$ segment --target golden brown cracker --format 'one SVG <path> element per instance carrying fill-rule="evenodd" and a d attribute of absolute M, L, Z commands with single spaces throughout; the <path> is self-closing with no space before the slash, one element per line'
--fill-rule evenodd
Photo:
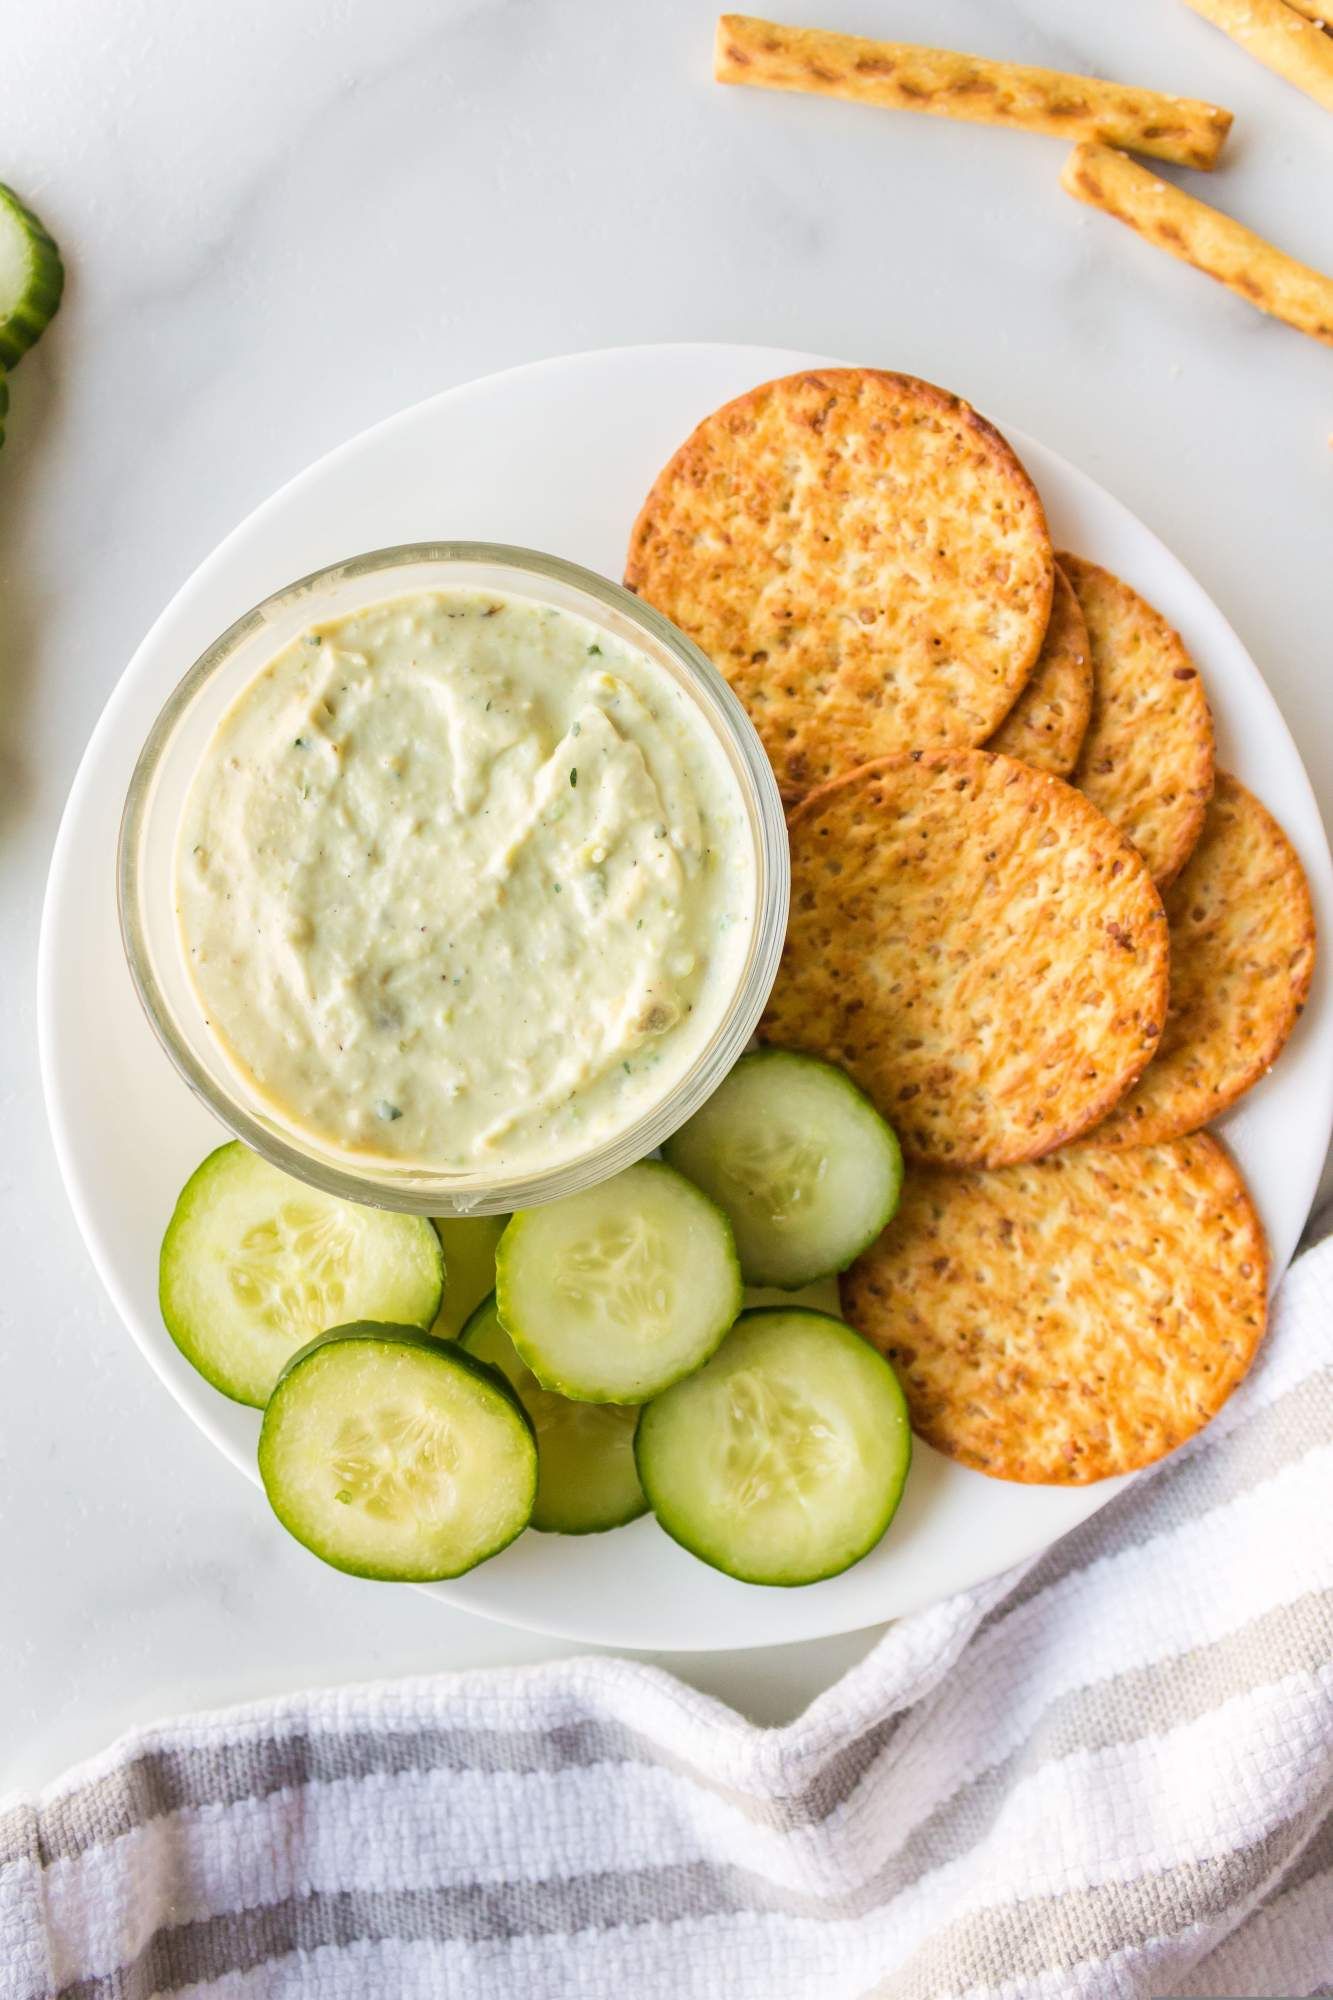
<path fill-rule="evenodd" d="M 1059 559 L 1077 595 L 1088 627 L 1093 669 L 1093 698 L 1090 722 L 1071 781 L 1138 846 L 1159 888 L 1179 873 L 1200 834 L 1213 782 L 1213 729 L 1199 673 L 1178 634 L 1154 608 L 1124 581 L 1090 561 L 1062 553 Z"/>
<path fill-rule="evenodd" d="M 1135 1470 L 1179 1445 L 1212 1418 L 1248 1370 L 1266 1325 L 1267 1256 L 1263 1230 L 1243 1181 L 1225 1148 L 1204 1134 L 1153 1147 L 1115 1153 L 1085 1147 L 994 1173 L 949 1174 L 927 1169 L 908 1175 L 894 1221 L 840 1282 L 845 1315 L 894 1365 L 907 1397 L 914 1429 L 933 1447 L 984 1473 L 1008 1480 L 1076 1485 Z"/>
<path fill-rule="evenodd" d="M 1060 177 L 1066 192 L 1135 229 L 1144 239 L 1224 285 L 1259 310 L 1326 344 L 1333 344 L 1333 278 L 1282 251 L 1228 215 L 1200 201 L 1115 150 L 1099 145 L 1080 145 L 1069 155 Z"/>
<path fill-rule="evenodd" d="M 1186 866 L 1164 895 L 1170 940 L 1170 986 L 1167 1020 L 1156 1055 L 1134 1088 L 1087 1140 L 1090 1145 L 1122 1147 L 1156 1143 L 1198 1130 L 1234 1102 L 1269 1069 L 1293 1028 L 1308 994 L 1315 958 L 1315 917 L 1304 870 L 1287 836 L 1262 804 L 1233 777 L 1220 772 L 1200 839 Z"/>
<path fill-rule="evenodd" d="M 792 897 L 787 942 L 760 1031 L 761 1039 L 823 1056 L 845 1067 L 894 1125 L 909 1157 L 951 1167 L 1006 1164 L 1043 1155 L 1096 1123 L 1136 1079 L 1156 1047 L 1167 1007 L 1167 934 L 1162 904 L 1138 853 L 1079 792 L 1022 763 L 983 751 L 912 752 L 868 766 L 814 793 L 791 816 Z"/>
<path fill-rule="evenodd" d="M 1000 434 L 958 397 L 909 377 L 864 368 L 806 371 L 759 386 L 706 418 L 658 476 L 632 532 L 625 581 L 693 638 L 729 680 L 748 709 L 789 800 L 873 757 L 903 748 L 982 744 L 1012 707 L 1035 665 L 1049 617 L 1055 565 L 1039 496 Z"/>
<path fill-rule="evenodd" d="M 917 45 L 871 40 L 818 28 L 794 28 L 743 15 L 727 14 L 718 19 L 714 73 L 719 82 L 829 95 L 880 106 L 1040 132 L 1072 139 L 1095 139 L 1198 168 L 1212 168 L 1232 122 L 1232 112 L 1211 104 L 1105 80 Z"/>
<path fill-rule="evenodd" d="M 1092 667 L 1086 622 L 1073 589 L 1057 562 L 1051 613 L 1043 646 L 1032 675 L 1012 710 L 984 747 L 1008 755 L 1058 777 L 1067 777 L 1074 767 L 1090 720 L 1092 697 Z"/>

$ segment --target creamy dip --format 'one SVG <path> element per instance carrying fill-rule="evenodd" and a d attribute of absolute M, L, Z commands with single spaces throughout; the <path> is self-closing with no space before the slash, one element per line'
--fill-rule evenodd
<path fill-rule="evenodd" d="M 397 597 L 311 629 L 276 656 L 234 701 L 202 758 L 183 811 L 175 872 L 180 945 L 209 1030 L 268 1111 L 327 1149 L 430 1169 L 496 1174 L 547 1166 L 606 1141 L 661 1101 L 710 1040 L 741 980 L 755 914 L 756 858 L 741 791 L 717 740 L 695 704 L 649 656 L 575 615 L 518 597 L 443 590 Z"/>

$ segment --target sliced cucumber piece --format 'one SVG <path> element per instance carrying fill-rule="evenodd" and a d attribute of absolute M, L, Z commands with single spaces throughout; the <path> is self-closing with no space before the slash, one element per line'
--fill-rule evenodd
<path fill-rule="evenodd" d="M 530 1525 L 539 1531 L 572 1534 L 598 1533 L 625 1524 L 648 1511 L 634 1462 L 634 1439 L 638 1408 L 606 1403 L 577 1402 L 542 1387 L 517 1352 L 499 1320 L 493 1296 L 476 1308 L 459 1338 L 463 1349 L 499 1369 L 516 1393 L 534 1427 L 538 1452 L 538 1489 Z"/>
<path fill-rule="evenodd" d="M 281 1173 L 237 1140 L 211 1153 L 182 1190 L 163 1240 L 159 1271 L 159 1302 L 167 1329 L 190 1363 L 216 1387 L 238 1401 L 263 1407 L 284 1364 L 317 1334 L 353 1319 L 372 1316 L 424 1329 L 431 1326 L 439 1307 L 445 1269 L 439 1240 L 429 1220 L 351 1204 Z"/>
<path fill-rule="evenodd" d="M 498 1313 L 519 1354 L 543 1386 L 579 1401 L 633 1404 L 643 1402 L 702 1364 L 717 1347 L 741 1308 L 742 1286 L 731 1229 L 721 1210 L 684 1177 L 660 1161 L 643 1161 L 591 1190 L 513 1216 L 496 1252 Z"/>
<path fill-rule="evenodd" d="M 259 1470 L 273 1511 L 292 1535 L 333 1567 L 370 1579 L 421 1582 L 457 1576 L 500 1551 L 520 1533 L 530 1518 L 537 1482 L 536 1446 L 530 1422 L 503 1376 L 452 1343 L 442 1343 L 411 1328 L 364 1322 L 331 1329 L 288 1361 L 267 1404 L 259 1442 Z"/>
<path fill-rule="evenodd" d="M 880 1539 L 898 1507 L 911 1457 L 911 1433 L 905 1399 L 890 1365 L 851 1329 L 833 1317 L 794 1306 L 747 1310 L 712 1361 L 642 1410 L 635 1440 L 639 1475 L 650 1504 L 665 1532 L 705 1562 L 743 1581 L 780 1586 L 804 1585 L 837 1574 L 862 1558 Z"/>
<path fill-rule="evenodd" d="M 841 1069 L 814 1058 L 781 1049 L 764 1049 L 741 1058 L 711 1098 L 664 1146 L 664 1156 L 722 1207 L 731 1220 L 746 1283 L 793 1290 L 843 1270 L 881 1233 L 897 1207 L 902 1181 L 902 1156 L 895 1133 Z"/>
<path fill-rule="evenodd" d="M 12 190 L 0 183 L 0 367 L 12 368 L 38 339 L 58 308 L 63 288 L 64 272 L 57 245 L 40 222 L 19 200 Z"/>
<path fill-rule="evenodd" d="M 508 1215 L 483 1217 L 436 1218 L 434 1225 L 440 1237 L 445 1259 L 445 1289 L 439 1312 L 431 1331 L 438 1339 L 456 1338 L 477 1307 L 492 1294 L 496 1283 L 495 1260 L 497 1243 L 509 1219 Z"/>

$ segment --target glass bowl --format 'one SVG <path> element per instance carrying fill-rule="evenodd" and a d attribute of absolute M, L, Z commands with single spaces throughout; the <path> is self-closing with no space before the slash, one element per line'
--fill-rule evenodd
<path fill-rule="evenodd" d="M 785 825 L 777 785 L 758 737 L 732 690 L 700 651 L 661 615 L 620 586 L 563 559 L 499 544 L 442 542 L 387 548 L 331 565 L 278 591 L 230 626 L 191 667 L 162 708 L 135 766 L 121 822 L 117 871 L 120 924 L 131 975 L 150 1022 L 179 1073 L 232 1132 L 285 1172 L 353 1201 L 427 1215 L 490 1214 L 561 1198 L 598 1182 L 653 1151 L 713 1093 L 753 1034 L 777 971 L 787 917 L 789 870 Z M 406 1163 L 356 1160 L 277 1118 L 230 1065 L 207 1027 L 178 943 L 173 882 L 176 844 L 183 805 L 202 756 L 232 700 L 277 653 L 309 626 L 396 595 L 444 586 L 499 591 L 573 612 L 644 652 L 690 699 L 723 753 L 741 793 L 753 846 L 755 894 L 748 954 L 731 998 L 705 1047 L 663 1096 L 610 1138 L 546 1167 L 486 1172 L 432 1169 Z"/>

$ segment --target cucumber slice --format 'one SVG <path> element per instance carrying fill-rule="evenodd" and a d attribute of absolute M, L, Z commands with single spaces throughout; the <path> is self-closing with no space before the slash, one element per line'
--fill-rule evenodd
<path fill-rule="evenodd" d="M 430 1327 L 439 1307 L 445 1271 L 439 1239 L 428 1220 L 352 1204 L 289 1177 L 234 1140 L 209 1155 L 182 1190 L 163 1240 L 159 1271 L 159 1303 L 168 1332 L 193 1366 L 222 1392 L 238 1401 L 263 1407 L 284 1364 L 315 1336 L 350 1319 L 373 1315 L 423 1329 Z"/>
<path fill-rule="evenodd" d="M 881 1233 L 897 1207 L 902 1181 L 902 1156 L 895 1133 L 843 1071 L 826 1062 L 782 1049 L 765 1049 L 741 1058 L 709 1101 L 664 1146 L 665 1157 L 704 1190 L 730 1217 L 746 1283 L 793 1290 L 844 1270 Z"/>
<path fill-rule="evenodd" d="M 409 1327 L 363 1322 L 331 1329 L 287 1362 L 266 1407 L 258 1449 L 260 1472 L 272 1509 L 290 1533 L 329 1565 L 356 1575 L 381 1580 L 422 1582 L 458 1576 L 507 1546 L 530 1520 L 537 1480 L 536 1445 L 529 1420 L 503 1376 L 451 1343 L 442 1343 Z"/>
<path fill-rule="evenodd" d="M 660 1161 L 650 1159 L 583 1193 L 513 1216 L 496 1253 L 498 1313 L 519 1354 L 544 1388 L 586 1402 L 641 1403 L 701 1365 L 718 1346 L 741 1308 L 742 1286 L 731 1229 L 723 1213 L 688 1180 Z"/>
<path fill-rule="evenodd" d="M 744 1582 L 799 1586 L 835 1575 L 858 1561 L 879 1541 L 897 1509 L 911 1460 L 911 1433 L 905 1399 L 891 1367 L 868 1343 L 833 1317 L 794 1306 L 747 1310 L 712 1361 L 642 1410 L 636 1436 L 636 1459 L 648 1501 L 666 1533 L 705 1562 Z"/>
<path fill-rule="evenodd" d="M 463 1349 L 499 1369 L 516 1393 L 535 1429 L 538 1453 L 538 1488 L 530 1525 L 539 1531 L 569 1534 L 597 1533 L 625 1524 L 648 1511 L 634 1462 L 634 1439 L 638 1408 L 606 1403 L 576 1402 L 544 1388 L 519 1356 L 498 1317 L 493 1296 L 484 1301 L 471 1316 L 459 1339 Z"/>
<path fill-rule="evenodd" d="M 442 1244 L 445 1261 L 445 1289 L 439 1313 L 430 1331 L 439 1339 L 456 1338 L 478 1306 L 492 1294 L 496 1283 L 495 1258 L 499 1238 L 509 1219 L 508 1214 L 488 1217 L 436 1218 L 434 1225 Z"/>
<path fill-rule="evenodd" d="M 57 246 L 36 216 L 24 206 L 12 190 L 0 183 L 0 368 L 12 368 L 38 339 L 59 306 L 65 273 Z"/>

